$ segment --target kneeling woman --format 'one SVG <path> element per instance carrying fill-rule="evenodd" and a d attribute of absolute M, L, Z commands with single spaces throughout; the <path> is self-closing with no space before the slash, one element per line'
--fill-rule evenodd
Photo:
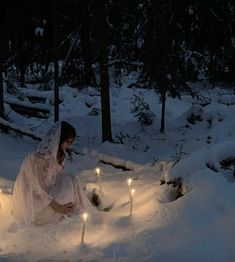
<path fill-rule="evenodd" d="M 85 211 L 89 213 L 94 217 L 99 217 L 98 210 L 91 205 L 89 201 L 80 188 L 76 177 L 67 174 L 64 169 L 65 152 L 69 153 L 69 148 L 76 136 L 76 130 L 68 123 L 63 121 L 61 122 L 57 122 L 40 143 L 25 159 L 22 164 L 14 186 L 13 197 L 13 214 L 14 216 L 20 224 L 25 224 L 44 225 L 53 224 L 58 222 L 68 215 L 79 214 Z"/>

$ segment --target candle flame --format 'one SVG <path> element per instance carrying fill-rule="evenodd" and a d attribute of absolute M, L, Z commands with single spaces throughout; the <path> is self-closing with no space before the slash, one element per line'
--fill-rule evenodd
<path fill-rule="evenodd" d="M 132 198 L 135 192 L 135 189 L 133 189 L 132 188 L 131 193 Z"/>
<path fill-rule="evenodd" d="M 87 213 L 83 213 L 82 218 L 83 216 L 83 221 L 86 222 L 88 215 Z"/>
<path fill-rule="evenodd" d="M 128 186 L 130 187 L 132 183 L 132 179 L 130 177 L 127 181 Z"/>
<path fill-rule="evenodd" d="M 96 168 L 96 174 L 99 175 L 100 173 L 100 168 Z"/>

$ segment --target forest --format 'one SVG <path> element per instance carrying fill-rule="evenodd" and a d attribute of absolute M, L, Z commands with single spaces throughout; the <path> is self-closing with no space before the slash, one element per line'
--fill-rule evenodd
<path fill-rule="evenodd" d="M 0 262 L 128 262 L 132 261 L 141 262 L 171 261 L 178 262 L 235 262 L 235 209 L 234 205 L 235 177 L 235 0 L 24 0 L 0 0 L 0 7 Z"/>
<path fill-rule="evenodd" d="M 124 76 L 132 72 L 136 72 L 136 78 L 128 87 L 136 87 L 146 89 L 153 89 L 161 95 L 162 107 L 161 131 L 164 131 L 165 100 L 167 96 L 180 98 L 182 92 L 189 92 L 193 97 L 198 95 L 189 84 L 198 81 L 206 81 L 213 87 L 222 82 L 234 87 L 235 75 L 235 5 L 233 0 L 192 1 L 178 0 L 173 1 L 151 0 L 120 1 L 104 0 L 95 1 L 89 0 L 39 0 L 30 1 L 2 0 L 0 4 L 0 25 L 1 29 L 0 48 L 0 116 L 4 119 L 4 83 L 8 91 L 15 88 L 27 88 L 28 84 L 41 83 L 41 90 L 54 90 L 54 118 L 56 122 L 59 118 L 59 91 L 61 86 L 67 84 L 72 87 L 80 90 L 92 86 L 101 92 L 102 112 L 104 133 L 103 141 L 112 140 L 110 117 L 109 84 L 111 77 L 116 84 L 120 84 Z"/>

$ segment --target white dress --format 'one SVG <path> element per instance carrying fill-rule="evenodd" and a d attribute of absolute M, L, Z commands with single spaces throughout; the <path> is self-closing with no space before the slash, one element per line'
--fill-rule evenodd
<path fill-rule="evenodd" d="M 64 171 L 63 166 L 58 163 L 57 158 L 57 154 L 59 145 L 61 124 L 57 122 L 41 142 L 25 159 L 22 164 L 14 186 L 13 197 L 13 215 L 20 224 L 26 224 L 43 225 L 54 224 L 63 219 L 65 215 L 54 211 L 49 205 L 53 199 L 62 205 L 70 202 L 74 203 L 74 209 L 70 215 L 79 214 L 85 211 L 89 213 L 92 217 L 100 218 L 100 214 L 96 208 L 92 206 L 86 196 L 80 189 L 77 178 L 68 174 Z"/>

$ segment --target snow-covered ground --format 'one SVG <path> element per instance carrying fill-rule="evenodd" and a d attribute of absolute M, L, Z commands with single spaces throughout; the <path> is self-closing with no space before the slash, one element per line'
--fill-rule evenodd
<path fill-rule="evenodd" d="M 75 125 L 78 135 L 74 146 L 81 154 L 75 155 L 72 163 L 67 162 L 66 170 L 78 177 L 86 192 L 94 188 L 98 189 L 95 169 L 98 165 L 102 169 L 101 177 L 103 192 L 101 196 L 104 206 L 113 206 L 109 212 L 102 212 L 102 223 L 94 224 L 88 216 L 84 245 L 80 245 L 82 217 L 70 217 L 56 225 L 45 227 L 17 227 L 11 215 L 11 191 L 21 162 L 36 142 L 26 137 L 19 137 L 0 134 L 0 187 L 3 191 L 0 195 L 0 261 L 77 261 L 101 262 L 106 261 L 196 261 L 219 261 L 224 262 L 235 261 L 235 207 L 234 203 L 235 181 L 233 174 L 233 165 L 224 170 L 220 163 L 226 159 L 235 159 L 235 116 L 234 96 L 206 93 L 212 103 L 203 107 L 188 95 L 183 95 L 181 101 L 168 98 L 166 106 L 166 131 L 164 135 L 159 132 L 161 104 L 156 94 L 151 90 L 128 89 L 124 87 L 111 89 L 111 105 L 113 136 L 117 143 L 101 143 L 101 129 L 100 96 L 94 89 L 90 88 L 81 92 L 66 86 L 62 88 L 61 96 L 64 100 L 60 107 L 61 111 L 61 118 Z M 130 113 L 134 94 L 143 96 L 155 117 L 152 125 L 142 128 L 135 117 Z M 51 125 L 53 117 L 46 120 L 22 117 L 7 107 L 7 115 L 18 125 L 30 128 L 37 133 L 45 133 Z M 135 192 L 133 200 L 133 215 L 129 216 L 130 207 L 127 178 L 132 178 Z M 119 165 L 128 168 L 127 172 L 112 166 Z M 223 104 L 227 101 L 231 102 L 230 106 Z M 107 162 L 113 165 L 106 164 L 100 161 Z"/>

